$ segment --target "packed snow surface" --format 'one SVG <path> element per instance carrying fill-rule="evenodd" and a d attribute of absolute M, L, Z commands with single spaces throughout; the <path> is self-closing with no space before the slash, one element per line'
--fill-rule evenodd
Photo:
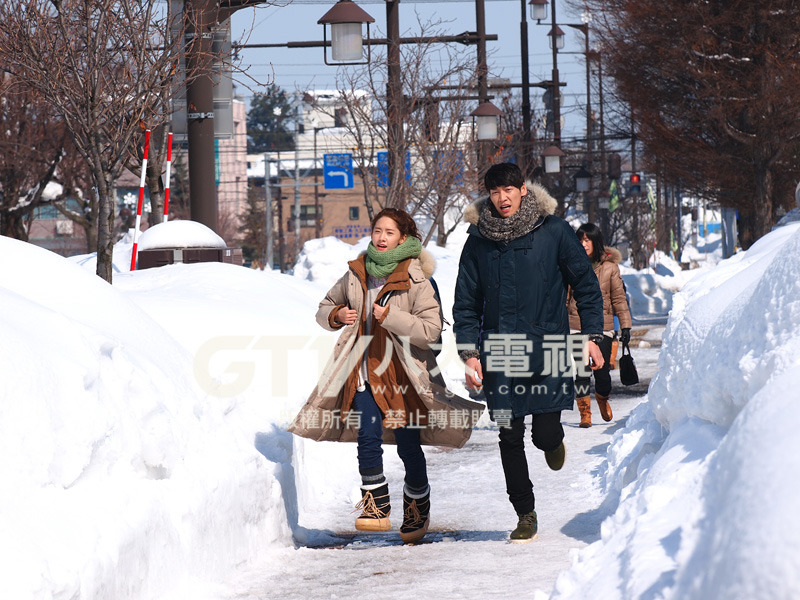
<path fill-rule="evenodd" d="M 686 274 L 662 260 L 654 271 L 623 270 L 635 316 L 644 319 L 670 311 L 668 324 L 649 342 L 663 346 L 633 350 L 643 374 L 653 364 L 647 396 L 627 397 L 614 378 L 620 420 L 580 431 L 575 413 L 565 413 L 569 464 L 558 475 L 545 470 L 538 451 L 529 454 L 542 526 L 539 541 L 521 547 L 505 543 L 514 518 L 504 492 L 495 432 L 484 417 L 464 450 L 428 450 L 438 513 L 432 544 L 404 548 L 390 536 L 372 544 L 340 536 L 359 492 L 354 445 L 317 443 L 291 436 L 285 428 L 314 385 L 336 338 L 313 322 L 317 303 L 367 242 L 352 247 L 329 237 L 307 243 L 292 276 L 221 264 L 173 265 L 129 273 L 130 238 L 117 246 L 113 287 L 95 276 L 92 255 L 68 260 L 21 242 L 0 237 L 0 361 L 4 375 L 0 384 L 0 545 L 3 562 L 1 598 L 227 598 L 320 597 L 414 597 L 433 589 L 437 598 L 546 598 L 787 599 L 800 597 L 800 481 L 800 445 L 791 411 L 800 380 L 800 222 L 776 229 L 745 252 Z M 432 247 L 446 319 L 451 320 L 454 286 L 464 229 L 455 231 L 446 248 Z M 447 325 L 440 362 L 449 387 L 464 396 L 463 369 L 452 347 L 452 327 Z M 395 493 L 403 473 L 391 448 L 385 458 Z M 202 236 L 169 234 L 169 245 Z"/>

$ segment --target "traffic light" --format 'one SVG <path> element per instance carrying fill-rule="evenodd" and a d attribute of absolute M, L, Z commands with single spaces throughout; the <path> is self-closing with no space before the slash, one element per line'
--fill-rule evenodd
<path fill-rule="evenodd" d="M 629 195 L 635 195 L 641 193 L 640 176 L 638 173 L 632 173 L 630 176 Z"/>

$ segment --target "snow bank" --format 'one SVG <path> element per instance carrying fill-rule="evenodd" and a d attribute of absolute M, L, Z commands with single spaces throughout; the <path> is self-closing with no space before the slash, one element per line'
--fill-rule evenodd
<path fill-rule="evenodd" d="M 150 227 L 141 234 L 138 244 L 138 249 L 143 250 L 165 248 L 227 248 L 226 242 L 210 228 L 198 222 L 187 220 L 174 220 L 164 223 L 160 223 Z"/>
<path fill-rule="evenodd" d="M 617 503 L 617 512 L 603 523 L 600 540 L 575 555 L 573 567 L 558 578 L 551 598 L 709 598 L 790 599 L 800 595 L 800 517 L 795 506 L 800 490 L 800 442 L 789 412 L 800 382 L 800 226 L 794 223 L 767 235 L 750 248 L 688 282 L 676 297 L 664 339 L 658 373 L 649 387 L 649 403 L 639 406 L 612 442 L 604 478 L 609 503 Z"/>
<path fill-rule="evenodd" d="M 0 238 L 0 301 L 4 309 L 0 315 L 0 361 L 6 375 L 0 384 L 0 539 L 5 574 L 0 580 L 0 598 L 155 598 L 199 578 L 218 577 L 262 547 L 291 539 L 274 463 L 267 462 L 255 450 L 239 406 L 201 393 L 194 379 L 192 355 L 121 292 L 56 254 L 6 238 Z"/>
<path fill-rule="evenodd" d="M 293 269 L 293 275 L 298 278 L 319 283 L 321 287 L 328 289 L 343 275 L 347 267 L 347 262 L 356 258 L 361 253 L 366 251 L 370 238 L 366 237 L 361 239 L 356 245 L 351 245 L 332 236 L 310 240 L 305 243 Z"/>

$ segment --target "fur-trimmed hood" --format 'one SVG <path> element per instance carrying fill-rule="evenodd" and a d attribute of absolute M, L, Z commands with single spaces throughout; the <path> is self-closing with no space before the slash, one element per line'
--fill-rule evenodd
<path fill-rule="evenodd" d="M 423 247 L 420 254 L 417 258 L 422 274 L 426 279 L 431 279 L 436 269 L 436 260 L 432 253 L 431 253 Z M 358 254 L 359 258 L 366 255 L 366 250 Z M 413 268 L 414 262 L 412 258 L 412 266 L 409 267 L 410 272 Z"/>
<path fill-rule="evenodd" d="M 604 246 L 604 252 L 601 263 L 608 261 L 618 265 L 622 262 L 622 256 L 619 250 L 613 247 Z"/>
<path fill-rule="evenodd" d="M 527 198 L 533 201 L 539 215 L 546 216 L 554 214 L 558 204 L 556 199 L 552 197 L 548 191 L 538 183 L 526 182 L 527 194 Z M 472 225 L 478 226 L 481 211 L 485 203 L 490 201 L 488 196 L 474 202 L 467 207 L 464 213 L 464 220 Z"/>

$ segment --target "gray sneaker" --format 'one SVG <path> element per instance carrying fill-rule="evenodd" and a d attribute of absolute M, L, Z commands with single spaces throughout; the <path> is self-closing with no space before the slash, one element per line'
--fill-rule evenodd
<path fill-rule="evenodd" d="M 510 542 L 515 543 L 528 543 L 538 538 L 538 526 L 536 512 L 533 511 L 526 514 L 520 515 L 516 529 L 511 532 L 510 537 Z"/>

